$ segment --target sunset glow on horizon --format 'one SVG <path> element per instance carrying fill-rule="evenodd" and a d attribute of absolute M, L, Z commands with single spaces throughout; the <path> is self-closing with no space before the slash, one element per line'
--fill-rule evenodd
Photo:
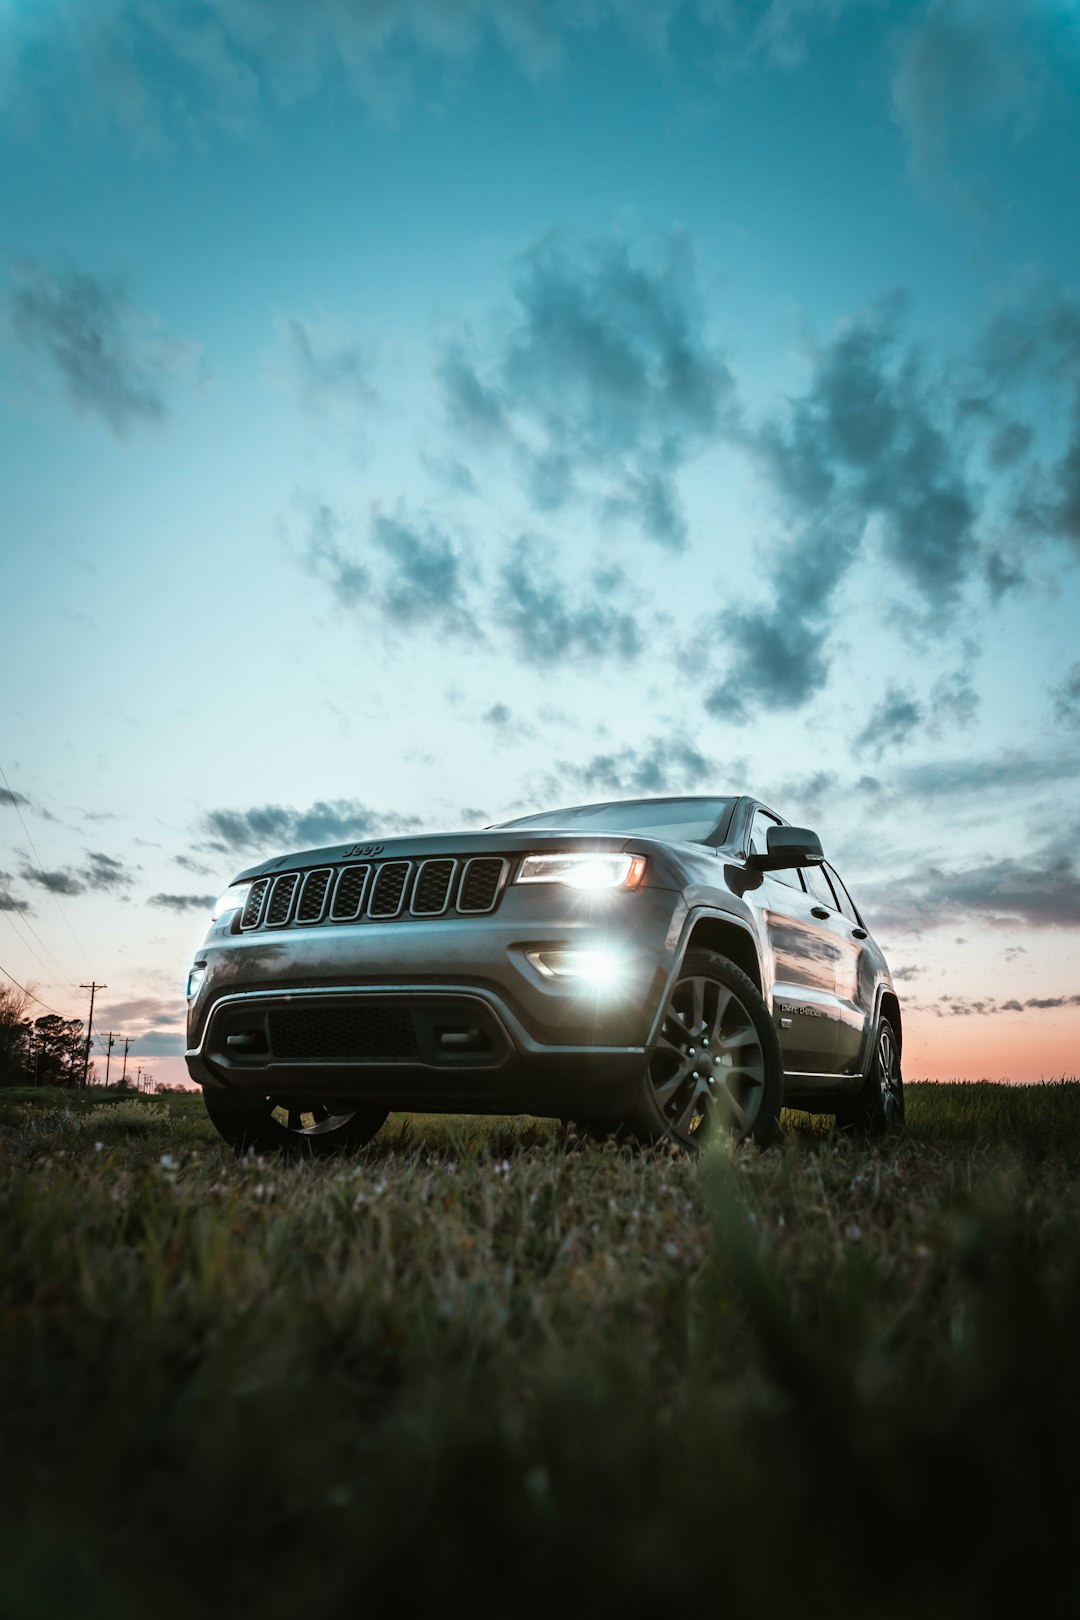
<path fill-rule="evenodd" d="M 460 6 L 153 0 L 15 2 L 0 24 L 0 431 L 3 459 L 0 967 L 49 1009 L 83 1019 L 95 981 L 94 1031 L 130 1037 L 128 1064 L 182 1082 L 184 980 L 217 893 L 254 862 L 308 847 L 484 825 L 565 804 L 678 793 L 753 794 L 819 835 L 897 975 L 908 1079 L 1047 1079 L 1080 1075 L 1080 208 L 1080 25 L 1076 8 L 1048 0 L 708 4 L 679 0 L 465 0 Z"/>

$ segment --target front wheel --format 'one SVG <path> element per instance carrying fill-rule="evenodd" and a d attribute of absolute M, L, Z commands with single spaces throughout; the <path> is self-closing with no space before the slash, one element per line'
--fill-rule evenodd
<path fill-rule="evenodd" d="M 783 1068 L 779 1043 L 767 1006 L 753 981 L 729 959 L 707 949 L 688 949 L 668 998 L 655 1047 L 646 1069 L 637 1103 L 625 1123 L 638 1138 L 657 1143 L 666 1140 L 690 1149 L 717 1138 L 767 1145 L 777 1133 L 783 1088 Z"/>
<path fill-rule="evenodd" d="M 307 1151 L 324 1157 L 362 1146 L 373 1138 L 387 1118 L 388 1109 L 332 1099 L 285 1098 L 279 1096 L 219 1097 L 204 1089 L 204 1100 L 209 1118 L 223 1138 L 238 1154 L 250 1149 L 261 1152 Z"/>
<path fill-rule="evenodd" d="M 868 1073 L 859 1091 L 836 1110 L 837 1128 L 852 1135 L 861 1131 L 871 1135 L 882 1135 L 901 1126 L 904 1120 L 904 1099 L 899 1046 L 893 1027 L 883 1016 L 879 1021 L 875 1035 L 873 1055 Z"/>

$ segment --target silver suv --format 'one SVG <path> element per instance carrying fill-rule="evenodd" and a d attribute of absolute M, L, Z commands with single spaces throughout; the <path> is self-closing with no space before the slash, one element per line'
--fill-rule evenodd
<path fill-rule="evenodd" d="M 556 1117 L 694 1147 L 718 1131 L 764 1144 L 774 1135 L 781 1106 L 833 1113 L 842 1128 L 881 1132 L 903 1120 L 900 1009 L 886 962 L 814 832 L 791 826 L 761 803 L 746 796 L 660 798 L 588 805 L 539 814 L 476 832 L 341 845 L 274 858 L 242 873 L 222 897 L 189 979 L 187 1064 L 218 1130 L 239 1150 L 304 1145 L 319 1153 L 367 1142 L 392 1110 L 517 1113 Z"/>

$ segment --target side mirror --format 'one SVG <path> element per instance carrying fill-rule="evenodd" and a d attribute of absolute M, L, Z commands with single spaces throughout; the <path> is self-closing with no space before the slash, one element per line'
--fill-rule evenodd
<path fill-rule="evenodd" d="M 766 839 L 767 851 L 766 855 L 752 854 L 749 862 L 760 871 L 781 870 L 821 864 L 824 860 L 823 849 L 818 834 L 806 828 L 772 825 L 767 830 Z"/>

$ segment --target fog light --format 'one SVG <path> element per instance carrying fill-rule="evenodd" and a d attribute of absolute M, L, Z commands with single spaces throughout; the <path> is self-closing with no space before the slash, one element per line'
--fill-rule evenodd
<path fill-rule="evenodd" d="M 187 981 L 187 996 L 188 1000 L 194 999 L 201 988 L 206 976 L 207 969 L 205 965 L 196 965 L 190 969 Z"/>
<path fill-rule="evenodd" d="M 557 979 L 578 979 L 599 988 L 608 988 L 618 983 L 625 975 L 626 963 L 616 952 L 601 949 L 585 950 L 562 949 L 526 952 L 526 958 L 535 969 L 545 977 Z"/>

